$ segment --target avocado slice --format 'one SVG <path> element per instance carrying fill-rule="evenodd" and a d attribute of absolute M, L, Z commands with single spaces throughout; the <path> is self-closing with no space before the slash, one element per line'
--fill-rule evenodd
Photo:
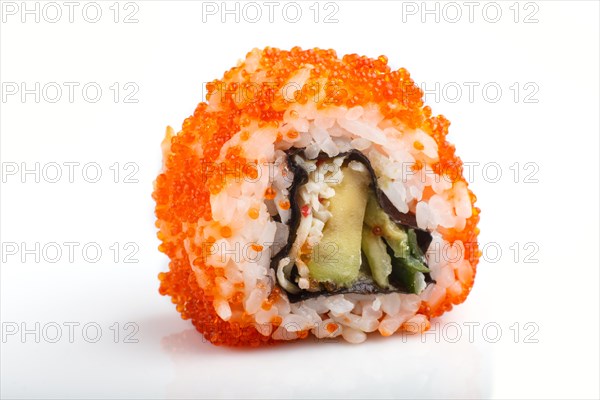
<path fill-rule="evenodd" d="M 390 219 L 389 215 L 380 207 L 374 195 L 370 195 L 365 214 L 365 224 L 372 229 L 380 229 L 383 237 L 391 248 L 393 249 L 395 257 L 408 257 L 410 254 L 410 250 L 408 242 L 408 236 L 405 230 L 400 227 Z"/>
<path fill-rule="evenodd" d="M 310 271 L 310 276 L 318 282 L 332 284 L 338 287 L 349 287 L 358 277 L 362 259 L 361 254 L 362 227 L 369 194 L 369 176 L 367 171 L 358 171 L 347 166 L 341 168 L 343 179 L 335 188 L 335 195 L 330 199 L 329 210 L 332 215 L 323 228 L 323 237 L 314 249 L 310 260 L 307 264 Z"/>
<path fill-rule="evenodd" d="M 365 226 L 363 229 L 362 238 L 362 249 L 367 259 L 373 279 L 380 287 L 387 289 L 390 287 L 389 280 L 389 276 L 392 271 L 392 263 L 390 255 L 387 252 L 387 247 L 381 237 L 374 234 L 371 229 Z"/>

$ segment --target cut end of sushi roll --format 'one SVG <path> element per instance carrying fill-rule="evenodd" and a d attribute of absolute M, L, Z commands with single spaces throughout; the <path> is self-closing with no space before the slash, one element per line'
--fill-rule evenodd
<path fill-rule="evenodd" d="M 462 174 L 462 163 L 446 138 L 450 122 L 445 117 L 432 115 L 431 109 L 423 104 L 422 93 L 405 69 L 391 70 L 384 55 L 373 59 L 352 54 L 339 58 L 333 50 L 254 49 L 235 67 L 226 72 L 223 78 L 207 84 L 207 96 L 176 134 L 170 127 L 162 144 L 164 162 L 154 187 L 159 249 L 170 258 L 169 270 L 159 274 L 161 295 L 169 295 L 183 319 L 189 319 L 212 344 L 250 346 L 309 337 L 340 338 L 353 343 L 363 342 L 372 331 L 387 337 L 399 331 L 415 333 L 428 329 L 430 320 L 464 301 L 472 287 L 480 254 L 477 244 L 479 210 Z"/>

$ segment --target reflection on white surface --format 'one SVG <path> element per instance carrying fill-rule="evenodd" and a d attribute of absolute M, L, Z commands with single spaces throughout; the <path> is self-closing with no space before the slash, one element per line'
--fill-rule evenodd
<path fill-rule="evenodd" d="M 489 397 L 491 392 L 491 380 L 490 355 L 474 344 L 462 341 L 457 343 L 437 342 L 432 338 L 424 344 L 419 336 L 370 337 L 368 341 L 360 345 L 353 345 L 340 341 L 319 341 L 308 339 L 302 342 L 292 343 L 257 349 L 236 349 L 216 347 L 205 341 L 200 334 L 193 329 L 187 329 L 179 333 L 166 336 L 162 339 L 162 349 L 170 355 L 174 370 L 174 380 L 167 385 L 167 398 L 217 397 L 222 398 L 242 397 L 261 398 L 313 397 L 342 398 L 482 398 Z"/>
<path fill-rule="evenodd" d="M 0 398 L 114 398 L 309 397 L 313 398 L 414 397 L 490 397 L 490 348 L 478 338 L 473 345 L 463 338 L 459 343 L 436 342 L 431 334 L 423 344 L 420 336 L 397 336 L 386 338 L 373 335 L 363 344 L 351 345 L 344 342 L 304 341 L 254 349 L 237 349 L 217 347 L 205 342 L 201 334 L 195 331 L 189 321 L 183 321 L 168 299 L 155 295 L 156 278 L 135 266 L 109 269 L 103 266 L 48 269 L 44 266 L 3 268 L 2 279 L 12 283 L 1 285 L 2 299 L 20 299 L 1 303 L 2 324 L 16 323 L 32 330 L 39 323 L 38 338 L 35 333 L 6 335 L 0 345 Z M 101 336 L 95 341 L 95 332 L 92 328 L 85 339 L 81 328 L 89 322 L 101 328 Z M 58 295 L 56 286 L 45 284 L 51 280 L 64 283 L 64 294 Z M 54 324 L 62 327 L 62 336 L 54 341 L 56 335 L 52 329 L 43 329 Z M 72 342 L 65 324 L 70 322 L 77 322 Z M 127 323 L 135 324 L 138 330 L 126 341 L 131 329 L 124 329 Z M 461 317 L 453 312 L 448 321 Z M 111 287 L 111 296 L 106 296 L 106 287 Z M 119 335 L 115 336 L 116 322 Z"/>

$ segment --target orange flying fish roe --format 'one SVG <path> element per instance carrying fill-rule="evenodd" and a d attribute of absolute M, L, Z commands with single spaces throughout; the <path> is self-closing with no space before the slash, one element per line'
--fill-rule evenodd
<path fill-rule="evenodd" d="M 295 139 L 298 138 L 299 134 L 296 130 L 291 130 L 287 132 L 286 136 L 291 139 Z"/>
<path fill-rule="evenodd" d="M 259 210 L 256 208 L 250 208 L 248 211 L 248 216 L 252 219 L 257 219 L 259 216 Z"/>
<path fill-rule="evenodd" d="M 266 189 L 264 197 L 269 200 L 270 200 L 274 199 L 276 195 L 276 191 L 272 188 L 270 187 Z"/>
<path fill-rule="evenodd" d="M 243 167 L 243 171 L 246 177 L 247 177 L 251 180 L 255 180 L 258 178 L 259 172 L 258 174 L 258 169 L 255 165 L 251 164 L 248 164 Z"/>
<path fill-rule="evenodd" d="M 254 326 L 252 317 L 242 312 L 243 292 L 232 295 L 231 306 L 241 316 L 239 321 L 223 321 L 215 312 L 213 301 L 218 294 L 216 270 L 201 257 L 194 260 L 194 268 L 203 273 L 203 289 L 198 285 L 197 274 L 191 267 L 183 241 L 189 244 L 188 235 L 202 221 L 213 221 L 209 196 L 219 194 L 240 171 L 240 165 L 256 160 L 246 160 L 240 146 L 229 147 L 224 160 L 220 158 L 222 147 L 239 131 L 242 143 L 250 139 L 252 126 L 282 127 L 285 110 L 296 102 L 301 104 L 316 100 L 318 110 L 333 106 L 353 107 L 359 105 L 376 104 L 386 120 L 399 122 L 408 129 L 421 129 L 436 141 L 440 160 L 431 167 L 438 174 L 462 166 L 462 162 L 455 154 L 455 147 L 446 140 L 450 122 L 441 115 L 433 116 L 430 107 L 423 105 L 423 92 L 415 84 L 406 69 L 391 70 L 385 55 L 374 59 L 352 53 L 339 58 L 334 50 L 313 49 L 303 50 L 296 46 L 288 51 L 269 47 L 248 54 L 254 61 L 252 73 L 247 71 L 243 62 L 226 72 L 223 77 L 207 84 L 207 102 L 200 103 L 192 114 L 184 120 L 180 131 L 168 139 L 165 151 L 164 168 L 156 180 L 153 194 L 160 244 L 159 249 L 170 258 L 169 270 L 159 274 L 159 293 L 169 296 L 184 319 L 190 319 L 196 329 L 215 345 L 252 346 L 274 342 L 270 337 L 260 334 Z M 481 254 L 477 244 L 479 209 L 473 206 L 473 212 L 462 231 L 448 230 L 442 232 L 444 239 L 450 242 L 461 240 L 465 245 L 465 257 L 475 267 Z M 465 299 L 474 283 L 472 279 L 462 284 L 462 289 L 448 293 L 444 299 L 433 307 L 423 302 L 419 312 L 430 318 L 441 314 Z M 311 64 L 312 68 L 306 85 L 291 98 L 279 95 L 280 89 L 301 67 Z M 278 86 L 252 92 L 251 100 L 235 94 L 254 85 L 257 74 L 267 75 L 268 82 L 275 82 Z M 276 286 L 269 295 L 269 301 L 275 302 L 282 295 Z M 221 237 L 232 237 L 231 228 L 223 226 L 218 230 Z M 264 194 L 266 199 L 275 199 L 276 192 L 269 187 Z M 247 215 L 253 220 L 259 217 L 258 209 L 250 208 Z M 271 321 L 274 326 L 281 324 L 282 318 L 276 315 Z M 293 140 L 297 132 L 288 131 L 286 137 Z M 416 161 L 413 170 L 422 169 L 423 165 Z M 275 141 L 287 140 L 279 132 Z M 218 102 L 218 107 L 209 107 L 208 103 Z M 299 116 L 290 110 L 291 118 Z M 476 198 L 469 192 L 472 204 Z M 461 175 L 457 180 L 466 182 Z M 421 146 L 415 142 L 415 149 Z"/>
<path fill-rule="evenodd" d="M 279 202 L 279 205 L 282 210 L 287 210 L 289 209 L 291 205 L 289 201 L 287 200 L 283 200 Z"/>
<path fill-rule="evenodd" d="M 258 244 L 252 244 L 251 247 L 254 251 L 259 252 L 263 250 L 263 246 Z"/>
<path fill-rule="evenodd" d="M 228 238 L 232 236 L 232 231 L 230 227 L 228 226 L 224 226 L 220 228 L 220 233 L 223 238 Z"/>

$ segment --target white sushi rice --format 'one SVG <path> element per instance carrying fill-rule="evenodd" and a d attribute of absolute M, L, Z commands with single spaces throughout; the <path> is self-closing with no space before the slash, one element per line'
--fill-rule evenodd
<path fill-rule="evenodd" d="M 236 320 L 230 302 L 235 283 L 244 283 L 244 312 L 255 317 L 258 332 L 278 340 L 291 340 L 297 338 L 299 332 L 309 330 L 318 338 L 341 337 L 352 344 L 366 340 L 366 333 L 378 331 L 386 337 L 404 327 L 415 332 L 426 328 L 427 318 L 417 312 L 423 300 L 434 308 L 448 293 L 461 293 L 461 282 L 467 282 L 473 274 L 470 264 L 464 257 L 464 245 L 459 241 L 450 246 L 437 231 L 439 227 L 462 230 L 471 214 L 471 205 L 466 185 L 461 182 L 454 184 L 446 177 L 435 174 L 430 166 L 437 161 L 438 148 L 436 142 L 422 130 L 409 130 L 385 120 L 375 105 L 348 108 L 331 106 L 319 111 L 314 103 L 308 102 L 304 105 L 294 104 L 285 112 L 283 122 L 278 128 L 250 126 L 252 133 L 248 141 L 241 141 L 239 132 L 222 148 L 220 161 L 224 161 L 229 146 L 241 146 L 245 157 L 260 166 L 258 179 L 229 182 L 226 189 L 210 198 L 214 222 L 198 220 L 195 244 L 200 245 L 208 236 L 220 237 L 215 226 L 229 225 L 234 235 L 217 241 L 220 250 L 208 256 L 207 265 L 223 267 L 226 275 L 216 282 L 221 296 L 214 300 L 215 311 L 225 321 Z M 314 159 L 321 151 L 332 157 L 351 149 L 359 150 L 368 157 L 376 173 L 380 187 L 399 211 L 415 213 L 419 228 L 431 231 L 433 239 L 426 257 L 433 281 L 421 294 L 340 294 L 314 298 L 290 304 L 284 292 L 280 299 L 267 310 L 261 307 L 279 280 L 289 273 L 299 246 L 307 240 L 314 245 L 322 236 L 322 230 L 330 214 L 318 198 L 329 198 L 335 194 L 335 185 L 315 183 L 302 187 L 299 193 L 304 203 L 312 205 L 310 218 L 303 218 L 297 233 L 299 238 L 293 247 L 289 257 L 282 260 L 276 272 L 270 266 L 271 257 L 287 243 L 289 230 L 286 224 L 290 216 L 290 210 L 281 208 L 280 203 L 288 199 L 292 178 L 286 168 L 284 151 L 294 147 L 305 148 L 305 157 Z M 308 268 L 299 267 L 299 283 L 288 282 L 283 289 L 293 292 L 308 288 Z M 262 201 L 265 190 L 272 185 L 277 193 L 273 201 Z M 199 268 L 193 267 L 200 287 L 205 287 L 205 276 Z M 262 251 L 243 251 L 249 242 L 261 245 Z M 247 218 L 250 206 L 259 209 L 258 219 Z M 428 201 L 422 199 L 424 190 L 428 187 L 435 193 Z M 415 173 L 409 168 L 418 160 L 425 167 Z M 193 253 L 188 243 L 185 248 L 191 261 L 200 255 Z M 307 169 L 314 168 L 320 173 L 314 162 L 301 160 Z M 270 322 L 276 316 L 281 317 L 281 324 L 274 329 Z M 285 134 L 293 129 L 300 133 L 292 140 Z M 301 70 L 294 79 L 305 80 L 309 76 Z M 413 144 L 418 140 L 423 146 L 423 150 L 416 150 Z M 278 132 L 283 134 L 283 140 L 275 142 Z M 220 104 L 212 102 L 209 107 L 217 109 Z M 278 213 L 282 222 L 272 219 Z M 247 59 L 247 68 L 252 68 Z"/>

